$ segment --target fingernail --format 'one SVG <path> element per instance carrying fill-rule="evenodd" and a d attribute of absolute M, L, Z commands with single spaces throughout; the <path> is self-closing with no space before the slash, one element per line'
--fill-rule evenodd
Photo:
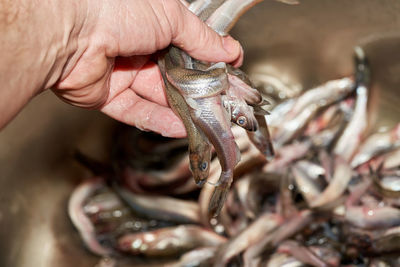
<path fill-rule="evenodd" d="M 241 46 L 239 42 L 234 39 L 230 36 L 225 36 L 227 37 L 223 37 L 223 45 L 224 49 L 228 54 L 233 55 L 238 55 L 240 52 Z"/>

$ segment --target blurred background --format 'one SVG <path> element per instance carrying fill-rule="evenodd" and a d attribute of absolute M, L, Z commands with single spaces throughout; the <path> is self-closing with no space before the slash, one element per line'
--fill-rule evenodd
<path fill-rule="evenodd" d="M 0 134 L 0 266 L 50 266 L 54 267 L 71 266 L 94 266 L 98 259 L 83 248 L 80 238 L 67 217 L 67 201 L 72 190 L 81 180 L 91 174 L 72 160 L 72 154 L 76 147 L 100 160 L 108 160 L 112 133 L 117 123 L 99 112 L 83 110 L 69 106 L 60 101 L 50 92 L 45 92 L 33 100 Z M 243 16 L 233 30 L 232 35 L 241 42 L 245 50 L 245 61 L 243 69 L 250 74 L 256 84 L 267 91 L 274 92 L 274 87 L 285 86 L 289 95 L 280 95 L 276 101 L 326 81 L 353 74 L 352 48 L 357 44 L 363 47 L 371 63 L 372 75 L 371 116 L 370 129 L 393 126 L 400 119 L 400 52 L 400 2 L 395 0 L 301 0 L 301 5 L 291 6 L 269 0 L 265 0 Z"/>

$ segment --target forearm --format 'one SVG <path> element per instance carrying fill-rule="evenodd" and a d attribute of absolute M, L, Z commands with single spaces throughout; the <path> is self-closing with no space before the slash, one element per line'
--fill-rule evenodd
<path fill-rule="evenodd" d="M 78 14 L 74 4 L 84 5 L 83 1 L 39 0 L 35 1 L 29 0 L 0 0 L 0 55 L 1 59 L 0 70 L 0 129 L 15 116 L 18 112 L 32 97 L 55 84 L 60 77 L 65 64 L 77 50 L 78 45 L 76 36 L 81 30 L 85 14 Z"/>

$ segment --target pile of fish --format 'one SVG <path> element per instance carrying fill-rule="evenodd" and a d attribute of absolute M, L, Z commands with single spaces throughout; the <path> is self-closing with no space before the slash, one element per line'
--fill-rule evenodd
<path fill-rule="evenodd" d="M 175 47 L 170 47 L 158 62 L 166 84 L 168 100 L 172 107 L 183 120 L 189 137 L 181 140 L 171 139 L 125 127 L 116 134 L 111 163 L 98 162 L 78 153 L 76 158 L 96 174 L 94 178 L 85 181 L 74 190 L 69 201 L 69 215 L 88 250 L 104 258 L 98 266 L 114 266 L 125 259 L 144 259 L 170 266 L 400 266 L 400 126 L 374 133 L 368 133 L 368 103 L 370 76 L 367 58 L 360 46 L 355 48 L 355 70 L 353 76 L 330 81 L 274 106 L 269 116 L 260 108 L 266 103 L 243 72 L 223 63 L 212 64 L 196 61 Z M 188 7 L 221 34 L 226 34 L 241 13 L 258 1 L 232 0 L 196 0 Z M 231 128 L 231 121 L 238 125 Z"/>
<path fill-rule="evenodd" d="M 97 175 L 76 188 L 69 201 L 69 213 L 87 248 L 93 253 L 116 260 L 128 257 L 170 261 L 169 266 L 395 266 L 400 265 L 400 126 L 367 135 L 369 70 L 366 58 L 361 48 L 356 48 L 355 75 L 327 82 L 294 98 L 288 99 L 273 108 L 268 118 L 276 156 L 269 162 L 249 140 L 244 129 L 236 126 L 231 129 L 242 157 L 233 174 L 234 179 L 225 204 L 217 218 L 209 210 L 210 202 L 222 169 L 217 156 L 211 155 L 208 182 L 199 188 L 193 178 L 187 150 L 188 140 L 170 139 L 132 129 L 120 131 L 117 137 L 111 164 L 98 163 L 79 154 L 79 159 Z"/>

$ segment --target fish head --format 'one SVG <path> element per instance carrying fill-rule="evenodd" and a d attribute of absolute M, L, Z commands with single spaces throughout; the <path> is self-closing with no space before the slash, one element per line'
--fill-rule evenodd
<path fill-rule="evenodd" d="M 206 181 L 209 175 L 210 170 L 211 154 L 211 146 L 208 142 L 204 142 L 206 143 L 200 144 L 194 148 L 192 148 L 189 154 L 190 162 L 190 168 L 192 172 L 195 182 L 198 186 L 202 186 Z"/>
<path fill-rule="evenodd" d="M 249 131 L 256 131 L 258 128 L 258 123 L 255 117 L 253 107 L 247 105 L 244 101 L 240 101 L 238 100 L 231 103 L 231 121 L 241 127 Z"/>

